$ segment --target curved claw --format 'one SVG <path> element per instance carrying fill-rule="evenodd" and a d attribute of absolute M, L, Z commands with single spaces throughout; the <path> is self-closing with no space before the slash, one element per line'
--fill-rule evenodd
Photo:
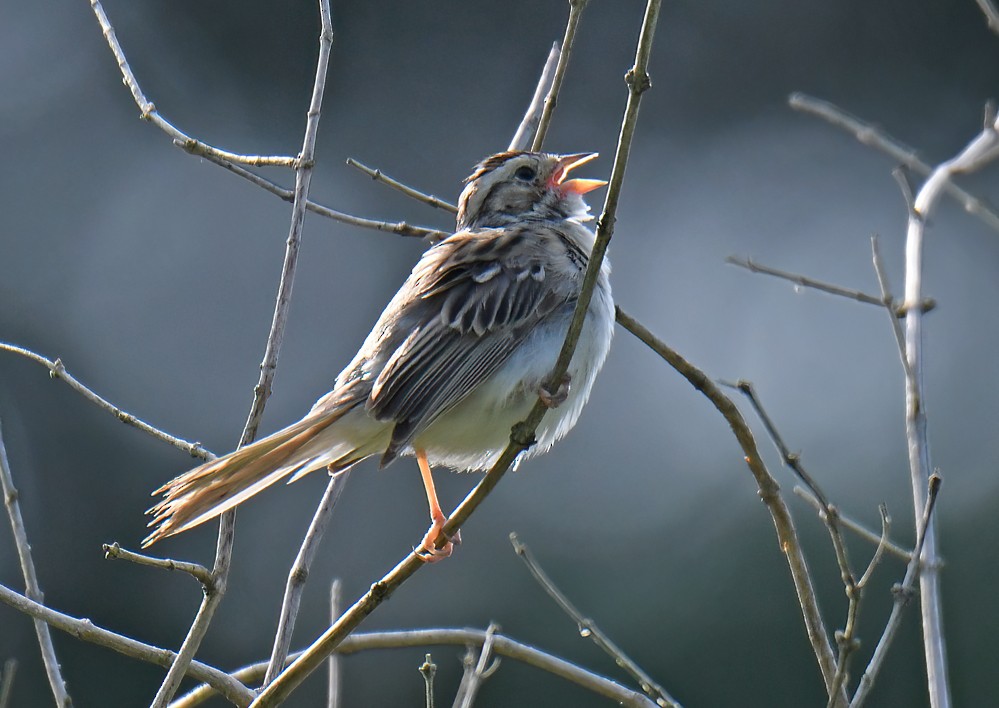
<path fill-rule="evenodd" d="M 543 384 L 539 389 L 539 396 L 545 406 L 550 409 L 554 409 L 561 405 L 567 400 L 570 390 L 571 378 L 569 374 L 565 374 L 559 384 L 558 388 L 553 392 L 549 391 Z"/>
<path fill-rule="evenodd" d="M 450 556 L 453 552 L 455 546 L 461 544 L 460 531 L 450 538 L 444 537 L 447 539 L 445 544 L 438 549 L 436 542 L 443 534 L 442 529 L 448 518 L 442 516 L 434 519 L 420 546 L 414 549 L 418 557 L 425 562 L 434 563 Z"/>

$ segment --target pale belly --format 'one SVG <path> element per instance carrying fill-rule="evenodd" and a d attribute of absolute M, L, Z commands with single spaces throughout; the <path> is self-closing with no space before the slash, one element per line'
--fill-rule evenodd
<path fill-rule="evenodd" d="M 444 465 L 460 470 L 481 470 L 490 468 L 509 443 L 512 426 L 526 418 L 537 399 L 539 389 L 554 367 L 571 318 L 571 311 L 567 310 L 562 316 L 535 330 L 502 367 L 470 395 L 416 436 L 413 445 L 425 450 L 432 465 Z M 545 452 L 574 426 L 589 395 L 596 376 L 608 353 L 614 326 L 613 302 L 608 287 L 597 287 L 569 371 L 571 382 L 568 398 L 559 406 L 546 413 L 536 433 L 537 443 L 525 453 L 527 457 Z M 410 448 L 402 454 L 414 454 Z"/>

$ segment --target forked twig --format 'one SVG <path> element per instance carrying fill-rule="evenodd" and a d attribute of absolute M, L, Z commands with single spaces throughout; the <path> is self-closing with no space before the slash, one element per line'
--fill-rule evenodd
<path fill-rule="evenodd" d="M 918 533 L 912 559 L 908 565 L 902 583 L 893 587 L 894 603 L 884 630 L 850 704 L 850 708 L 860 708 L 865 702 L 877 676 L 888 650 L 900 625 L 902 613 L 914 594 L 914 586 L 921 573 L 924 563 L 920 560 L 925 547 L 926 531 L 929 528 L 942 480 L 935 472 L 929 477 L 924 508 L 918 519 Z"/>
<path fill-rule="evenodd" d="M 477 658 L 471 647 L 468 647 L 468 654 L 466 658 L 465 670 L 455 699 L 453 703 L 453 708 L 471 708 L 482 684 L 498 670 L 501 661 L 492 657 L 495 638 L 500 629 L 498 625 L 491 623 L 486 629 L 485 638 Z"/>
<path fill-rule="evenodd" d="M 26 596 L 39 604 L 45 600 L 40 588 L 22 514 L 20 508 L 17 489 L 15 488 L 1 429 L 0 430 L 0 486 L 11 525 L 17 553 L 26 589 Z M 48 682 L 57 706 L 61 708 L 71 708 L 72 700 L 67 690 L 48 625 L 36 617 L 34 623 Z"/>
<path fill-rule="evenodd" d="M 590 639 L 606 653 L 638 683 L 644 693 L 648 695 L 659 706 L 674 708 L 681 708 L 680 703 L 656 682 L 615 644 L 596 624 L 593 620 L 583 615 L 554 583 L 540 566 L 525 544 L 519 541 L 516 533 L 510 533 L 510 540 L 516 553 L 524 562 L 533 577 L 545 591 L 576 624 L 581 637 Z"/>
<path fill-rule="evenodd" d="M 614 222 L 642 93 L 650 86 L 647 70 L 661 0 L 649 0 L 642 25 L 634 66 L 626 76 L 629 92 L 613 167 L 603 211 L 598 223 L 596 239 L 588 264 L 572 321 L 550 381 L 561 381 L 567 369 L 578 340 L 607 246 L 612 237 Z M 276 705 L 283 701 L 375 608 L 403 582 L 425 565 L 414 551 L 376 583 L 299 657 L 262 692 L 254 704 L 256 708 Z M 509 444 L 480 482 L 450 516 L 437 541 L 441 544 L 453 537 L 460 527 L 488 495 L 520 454 L 534 443 L 534 432 L 547 410 L 540 397 L 526 419 L 513 427 Z"/>
<path fill-rule="evenodd" d="M 917 173 L 927 176 L 933 171 L 932 167 L 920 159 L 915 151 L 889 135 L 877 126 L 863 121 L 829 102 L 801 93 L 792 93 L 789 98 L 789 105 L 796 110 L 820 117 L 835 126 L 843 129 L 850 133 L 861 143 L 875 148 Z M 999 231 L 999 216 L 987 203 L 951 182 L 947 182 L 944 189 L 948 194 L 959 202 L 966 211 L 976 216 L 992 228 Z"/>
<path fill-rule="evenodd" d="M 316 214 L 344 224 L 391 233 L 406 237 L 426 238 L 432 240 L 439 240 L 449 235 L 439 230 L 407 224 L 406 222 L 389 222 L 356 217 L 307 199 L 306 208 Z M 294 202 L 295 190 L 283 187 L 251 171 L 230 162 L 206 156 L 206 159 L 289 203 Z"/>
<path fill-rule="evenodd" d="M 254 166 L 269 166 L 298 167 L 298 158 L 281 156 L 242 155 L 213 147 L 184 133 L 163 118 L 154 105 L 143 93 L 131 69 L 113 28 L 99 0 L 91 0 L 92 9 L 99 23 L 106 40 L 116 59 L 124 81 L 140 111 L 141 118 L 152 123 L 169 136 L 176 145 L 193 154 Z"/>
<path fill-rule="evenodd" d="M 51 360 L 30 350 L 14 345 L 0 342 L 0 350 L 13 353 L 35 362 L 47 368 L 51 378 L 63 381 L 87 400 L 113 416 L 122 422 L 199 459 L 208 460 L 214 459 L 214 455 L 199 443 L 187 441 L 169 434 L 145 422 L 108 401 L 81 383 L 67 371 L 61 359 Z"/>
<path fill-rule="evenodd" d="M 875 533 L 862 524 L 839 512 L 838 519 L 843 526 L 856 534 L 861 538 L 879 546 L 883 543 L 885 551 L 907 562 L 911 560 L 912 552 Z M 820 501 L 806 488 L 796 485 L 793 490 L 795 494 L 804 500 L 818 512 L 822 514 L 823 508 Z"/>

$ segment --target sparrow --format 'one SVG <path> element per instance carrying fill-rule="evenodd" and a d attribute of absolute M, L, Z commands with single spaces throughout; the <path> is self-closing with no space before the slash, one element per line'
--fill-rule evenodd
<path fill-rule="evenodd" d="M 258 441 L 181 474 L 152 493 L 164 497 L 146 513 L 153 515 L 143 547 L 212 519 L 283 479 L 291 482 L 324 467 L 332 476 L 367 458 L 378 455 L 383 467 L 399 456 L 415 456 L 425 485 L 432 523 L 417 553 L 429 562 L 451 555 L 456 537 L 437 547 L 446 519 L 435 493 L 431 466 L 445 466 L 460 471 L 488 470 L 508 445 L 511 427 L 525 418 L 539 396 L 548 408 L 536 432 L 536 444 L 524 452 L 521 459 L 545 453 L 575 425 L 610 347 L 615 319 L 607 259 L 603 261 L 568 374 L 556 392 L 545 389 L 566 336 L 596 236 L 585 223 L 593 219 L 582 195 L 607 184 L 602 180 L 567 178 L 571 170 L 596 158 L 596 152 L 564 155 L 509 150 L 483 159 L 469 176 L 460 197 L 456 232 L 427 250 L 379 318 L 356 355 L 336 379 L 332 390 L 320 398 L 302 419 Z"/>

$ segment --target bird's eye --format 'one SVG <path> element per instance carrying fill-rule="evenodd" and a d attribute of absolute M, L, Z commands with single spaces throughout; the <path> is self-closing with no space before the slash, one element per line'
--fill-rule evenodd
<path fill-rule="evenodd" d="M 529 182 L 534 180 L 536 176 L 536 171 L 532 168 L 528 166 L 521 166 L 515 173 L 515 178 L 522 181 Z"/>

